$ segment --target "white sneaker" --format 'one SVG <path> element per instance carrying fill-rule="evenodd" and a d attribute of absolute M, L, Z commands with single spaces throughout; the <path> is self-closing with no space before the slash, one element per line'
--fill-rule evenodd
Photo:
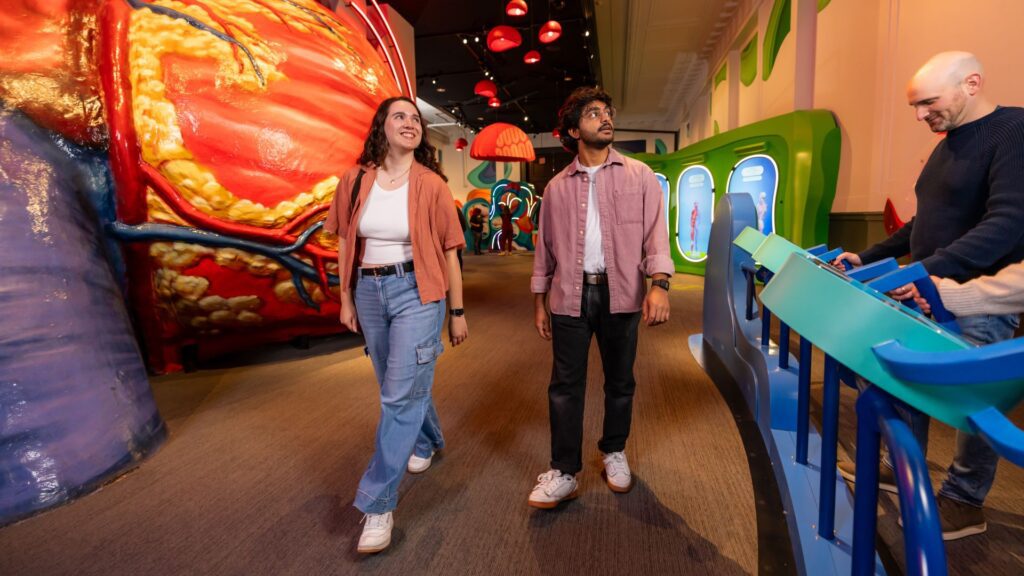
<path fill-rule="evenodd" d="M 631 472 L 626 458 L 624 452 L 612 452 L 614 453 L 605 454 L 603 460 L 605 467 L 606 482 L 612 491 L 618 493 L 625 493 L 630 491 L 632 487 L 632 481 Z"/>
<path fill-rule="evenodd" d="M 391 511 L 383 514 L 366 514 L 363 518 L 364 527 L 358 542 L 357 552 L 362 553 L 377 553 L 387 548 L 390 544 L 393 525 L 393 515 Z"/>
<path fill-rule="evenodd" d="M 433 450 L 428 457 L 424 458 L 418 456 L 414 453 L 411 455 L 408 461 L 407 468 L 408 472 L 416 474 L 417 473 L 421 473 L 427 470 L 431 466 L 433 453 Z"/>
<path fill-rule="evenodd" d="M 573 475 L 563 474 L 559 471 L 552 469 L 538 477 L 538 483 L 534 488 L 529 497 L 528 504 L 534 508 L 548 509 L 553 508 L 563 501 L 576 498 L 578 494 L 578 483 Z"/>

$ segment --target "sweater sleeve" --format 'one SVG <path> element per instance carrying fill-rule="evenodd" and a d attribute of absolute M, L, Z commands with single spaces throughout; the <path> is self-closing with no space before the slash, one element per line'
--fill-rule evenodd
<path fill-rule="evenodd" d="M 1024 232 L 1024 188 L 1021 184 L 1024 180 L 1024 122 L 1013 126 L 998 136 L 1000 143 L 993 156 L 988 175 L 989 193 L 984 216 L 975 227 L 945 248 L 937 250 L 933 255 L 923 259 L 922 263 L 930 274 L 941 277 L 969 277 L 981 270 L 990 269 L 1018 245 Z"/>
<path fill-rule="evenodd" d="M 858 254 L 864 265 L 887 258 L 900 258 L 910 253 L 910 238 L 916 218 L 912 218 L 907 223 L 888 238 L 870 247 Z"/>
<path fill-rule="evenodd" d="M 962 284 L 949 279 L 942 279 L 938 282 L 937 287 L 944 306 L 956 316 L 965 316 L 981 314 L 1011 314 L 1024 312 L 1024 262 L 1008 266 L 995 275 L 981 277 Z"/>

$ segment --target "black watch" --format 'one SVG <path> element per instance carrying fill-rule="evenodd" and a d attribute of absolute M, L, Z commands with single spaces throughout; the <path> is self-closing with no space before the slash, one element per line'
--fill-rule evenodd
<path fill-rule="evenodd" d="M 665 290 L 666 291 L 670 291 L 670 282 L 666 279 L 656 279 L 651 281 L 651 286 L 654 287 L 656 286 Z"/>
<path fill-rule="evenodd" d="M 464 308 L 451 308 L 449 312 L 452 317 L 462 317 L 464 316 L 465 312 Z"/>

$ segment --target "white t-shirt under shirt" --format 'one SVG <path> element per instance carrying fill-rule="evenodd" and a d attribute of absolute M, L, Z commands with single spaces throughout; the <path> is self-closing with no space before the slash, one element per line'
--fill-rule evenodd
<path fill-rule="evenodd" d="M 409 226 L 408 199 L 409 186 L 407 182 L 395 190 L 383 190 L 375 180 L 368 196 L 367 203 L 361 215 L 358 227 L 358 236 L 365 239 L 365 247 L 361 263 L 362 267 L 400 263 L 412 260 L 413 256 Z"/>
<path fill-rule="evenodd" d="M 588 194 L 584 257 L 583 268 L 585 273 L 604 273 L 606 268 L 602 245 L 602 238 L 596 188 L 596 173 L 601 166 L 590 167 L 581 166 L 584 171 L 588 173 L 589 187 Z"/>

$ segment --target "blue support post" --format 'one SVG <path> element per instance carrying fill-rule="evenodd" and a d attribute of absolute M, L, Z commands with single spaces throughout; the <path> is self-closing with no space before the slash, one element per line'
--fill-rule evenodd
<path fill-rule="evenodd" d="M 754 295 L 755 291 L 754 272 L 749 270 L 744 269 L 744 274 L 746 281 L 746 300 L 745 317 L 748 321 L 754 319 L 753 311 Z"/>
<path fill-rule="evenodd" d="M 858 412 L 856 456 L 857 485 L 855 495 L 852 567 L 851 572 L 852 576 L 862 576 L 874 573 L 875 555 L 875 537 L 877 530 L 877 509 L 879 492 L 878 465 L 880 454 L 880 433 L 877 426 L 877 415 L 870 402 L 864 401 L 863 396 L 858 399 L 857 406 Z"/>
<path fill-rule="evenodd" d="M 780 321 L 779 358 L 779 368 L 786 371 L 789 367 L 789 351 L 790 345 L 789 341 L 790 335 L 790 327 L 785 323 Z"/>
<path fill-rule="evenodd" d="M 766 348 L 769 347 L 770 341 L 771 314 L 770 310 L 762 304 L 761 309 L 762 314 L 761 339 L 761 346 Z"/>
<path fill-rule="evenodd" d="M 824 394 L 822 406 L 822 437 L 820 487 L 820 502 L 818 534 L 823 538 L 831 540 L 834 538 L 835 504 L 836 489 L 839 394 L 839 384 L 837 362 L 826 354 L 824 368 Z"/>
<path fill-rule="evenodd" d="M 810 341 L 800 336 L 800 354 L 798 380 L 797 434 L 796 447 L 796 462 L 803 465 L 807 465 L 808 461 L 809 413 L 810 377 L 812 362 L 812 350 Z"/>

